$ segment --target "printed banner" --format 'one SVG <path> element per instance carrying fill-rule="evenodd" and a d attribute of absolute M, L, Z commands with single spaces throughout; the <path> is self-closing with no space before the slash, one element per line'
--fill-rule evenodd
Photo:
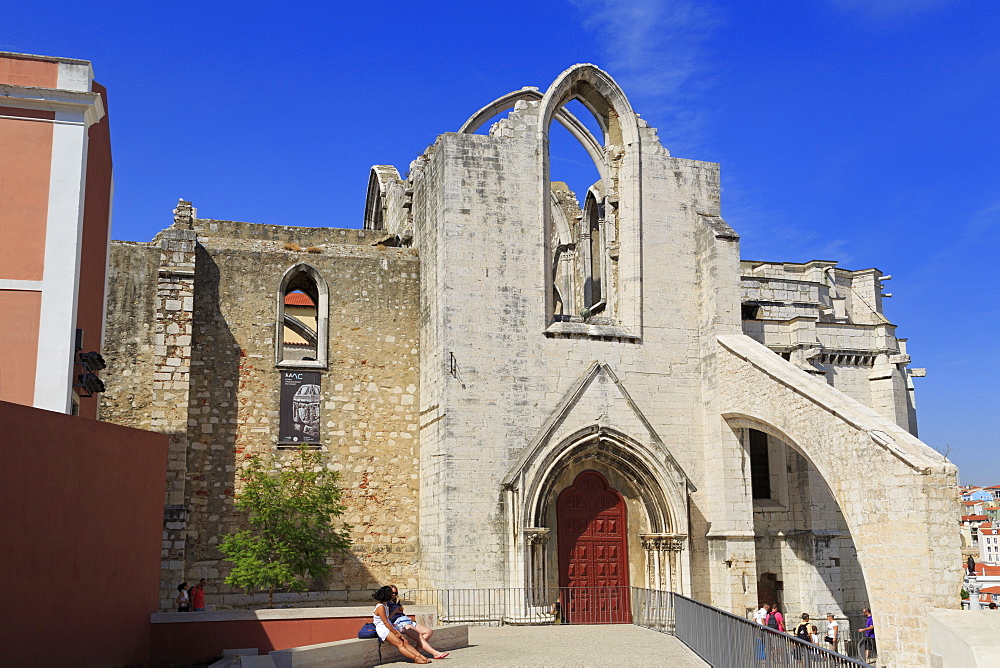
<path fill-rule="evenodd" d="M 279 436 L 278 444 L 318 444 L 320 436 L 320 373 L 311 371 L 282 371 L 281 376 L 280 401 L 279 412 L 280 417 Z"/>

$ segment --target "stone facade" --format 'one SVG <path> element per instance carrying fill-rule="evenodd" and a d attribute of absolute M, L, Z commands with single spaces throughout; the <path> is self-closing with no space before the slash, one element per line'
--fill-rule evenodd
<path fill-rule="evenodd" d="M 282 597 L 291 600 L 348 600 L 366 596 L 373 585 L 390 579 L 410 588 L 417 585 L 418 334 L 416 330 L 418 265 L 414 250 L 371 246 L 372 232 L 253 225 L 196 219 L 189 203 L 180 204 L 175 224 L 151 244 L 114 243 L 111 258 L 113 292 L 109 304 L 109 322 L 114 326 L 106 356 L 116 378 L 102 405 L 104 419 L 145 426 L 143 415 L 150 415 L 149 427 L 172 435 L 164 543 L 163 608 L 170 609 L 177 582 L 206 576 L 217 583 L 223 575 L 216 546 L 221 536 L 239 524 L 233 508 L 237 469 L 248 454 L 271 454 L 277 447 L 279 371 L 274 365 L 275 290 L 288 268 L 306 261 L 326 279 L 331 293 L 329 320 L 329 366 L 321 378 L 322 446 L 330 469 L 340 472 L 354 548 L 347 558 L 339 558 L 331 581 L 316 584 L 322 595 Z M 251 597 L 219 589 L 221 605 L 251 604 Z M 284 250 L 288 243 L 323 249 L 317 252 Z"/>
<path fill-rule="evenodd" d="M 875 610 L 882 652 L 895 665 L 926 665 L 927 637 L 923 611 L 954 605 L 959 547 L 950 523 L 955 467 L 917 439 L 909 357 L 881 309 L 883 276 L 877 270 L 847 271 L 827 261 L 799 264 L 740 261 L 738 236 L 720 216 L 719 165 L 673 157 L 607 74 L 582 64 L 565 71 L 545 93 L 530 87 L 505 95 L 474 114 L 459 132 L 443 134 L 411 164 L 406 179 L 389 165 L 372 168 L 362 230 L 273 226 L 200 219 L 187 202 L 179 205 L 173 225 L 151 244 L 115 244 L 112 256 L 116 284 L 109 307 L 107 419 L 140 425 L 146 410 L 175 443 L 164 548 L 164 606 L 174 580 L 225 575 L 215 545 L 238 521 L 231 508 L 237 470 L 247 453 L 277 452 L 281 371 L 298 367 L 321 372 L 321 446 L 331 467 L 343 473 L 354 547 L 329 581 L 304 598 L 356 598 L 389 579 L 409 588 L 524 587 L 537 593 L 523 604 L 549 607 L 544 588 L 565 585 L 578 555 L 560 518 L 580 479 L 600 480 L 622 533 L 609 563 L 616 583 L 677 591 L 743 615 L 759 596 L 776 596 L 789 613 L 855 615 L 867 604 Z M 582 194 L 550 181 L 547 136 L 551 122 L 563 123 L 591 155 L 601 179 Z M 297 285 L 317 304 L 316 349 L 292 362 L 280 353 L 282 326 L 301 326 L 282 313 L 283 296 Z M 603 136 L 597 138 L 563 106 L 576 98 L 594 113 Z M 892 553 L 888 527 L 912 546 L 905 556 Z M 475 134 L 486 120 L 509 110 L 486 134 Z M 231 592 L 229 603 L 251 602 Z"/>

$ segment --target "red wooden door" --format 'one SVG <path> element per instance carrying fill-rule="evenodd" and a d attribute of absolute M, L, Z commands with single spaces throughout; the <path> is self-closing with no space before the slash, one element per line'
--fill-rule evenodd
<path fill-rule="evenodd" d="M 625 506 L 622 496 L 611 487 L 600 473 L 588 469 L 577 476 L 572 486 L 564 490 L 558 497 L 557 510 L 560 587 L 564 615 L 569 623 L 631 623 Z"/>

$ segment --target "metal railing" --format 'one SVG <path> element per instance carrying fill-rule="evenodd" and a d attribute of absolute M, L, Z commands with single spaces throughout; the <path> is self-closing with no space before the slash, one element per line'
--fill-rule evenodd
<path fill-rule="evenodd" d="M 603 624 L 627 624 L 633 621 L 633 588 L 626 586 L 611 587 L 507 588 L 430 590 L 400 590 L 401 604 L 427 605 L 436 607 L 439 622 L 472 625 Z"/>
<path fill-rule="evenodd" d="M 762 665 L 781 665 L 799 668 L 837 668 L 851 666 L 868 666 L 868 664 L 848 657 L 705 604 L 674 593 L 673 597 L 676 619 L 674 635 L 712 666 L 731 668 L 756 667 Z"/>
<path fill-rule="evenodd" d="M 674 592 L 651 589 L 633 588 L 632 592 L 633 606 L 633 624 L 668 634 L 675 634 Z"/>
<path fill-rule="evenodd" d="M 434 590 L 400 590 L 400 602 L 404 605 L 422 605 L 435 607 L 439 623 L 490 626 L 560 624 L 633 624 L 675 636 L 711 665 L 726 668 L 758 667 L 762 665 L 779 665 L 798 668 L 835 668 L 869 665 L 864 663 L 673 592 L 631 587 L 507 588 Z"/>

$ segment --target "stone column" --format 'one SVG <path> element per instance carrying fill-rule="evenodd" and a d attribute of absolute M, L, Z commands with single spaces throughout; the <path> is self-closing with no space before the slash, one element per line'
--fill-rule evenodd
<path fill-rule="evenodd" d="M 181 201 L 175 211 L 175 225 L 162 233 L 160 259 L 155 306 L 155 340 L 153 362 L 151 428 L 169 436 L 160 596 L 162 609 L 172 609 L 177 592 L 176 587 L 185 578 L 185 542 L 187 507 L 186 493 L 189 391 L 194 289 L 196 233 L 189 226 L 193 211 L 189 202 Z"/>
<path fill-rule="evenodd" d="M 548 575 L 546 556 L 546 550 L 550 532 L 550 528 L 523 528 L 522 533 L 524 539 L 525 561 L 528 567 L 528 585 L 531 590 L 530 599 L 533 605 L 543 605 L 547 603 L 549 598 L 547 595 Z"/>
<path fill-rule="evenodd" d="M 680 555 L 686 544 L 687 536 L 683 534 L 666 533 L 639 534 L 642 545 L 645 550 L 646 562 L 646 584 L 648 588 L 663 591 L 678 591 L 680 587 L 680 576 L 679 569 Z"/>

